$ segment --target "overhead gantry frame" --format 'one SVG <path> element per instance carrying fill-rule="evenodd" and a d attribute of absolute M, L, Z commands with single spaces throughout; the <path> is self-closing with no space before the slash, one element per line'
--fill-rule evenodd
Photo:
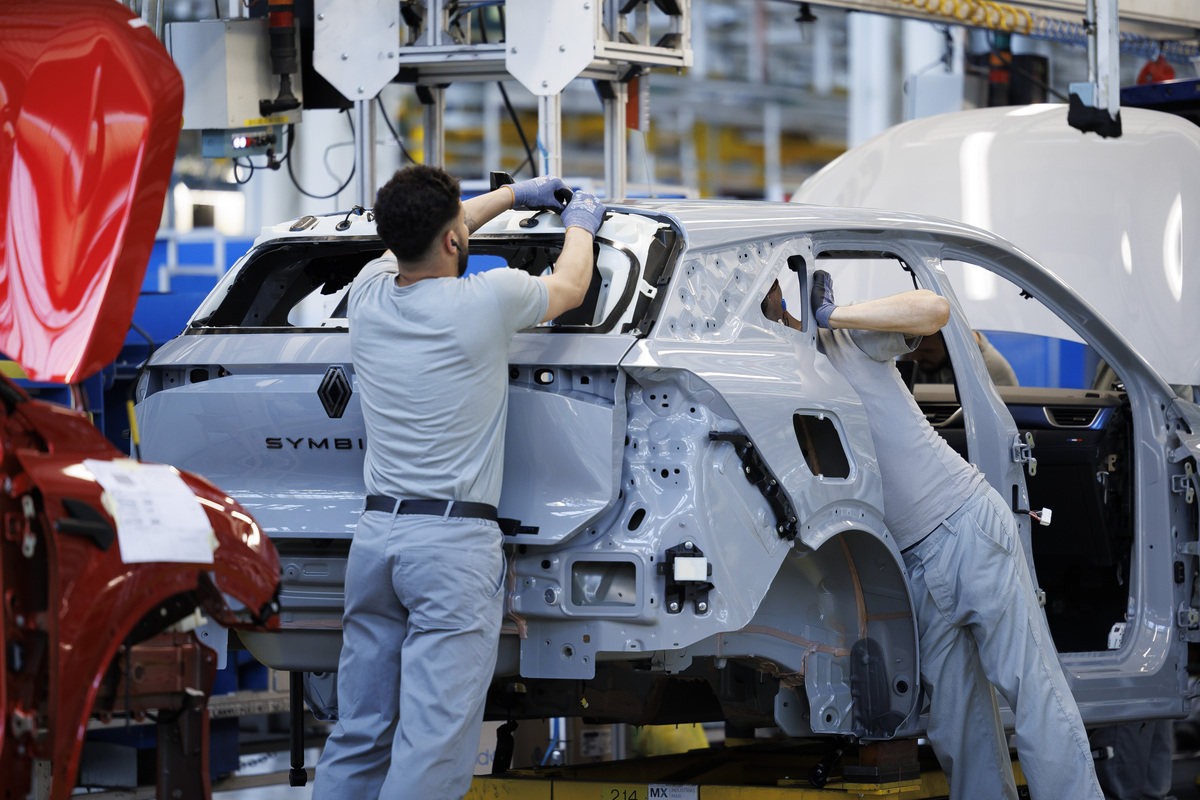
<path fill-rule="evenodd" d="M 355 100 L 358 130 L 370 131 L 372 100 L 388 81 L 414 84 L 425 109 L 425 164 L 444 165 L 445 88 L 452 82 L 518 80 L 538 98 L 539 122 L 538 143 L 543 173 L 562 174 L 561 91 L 574 78 L 594 80 L 603 102 L 605 122 L 605 189 L 609 198 L 623 198 L 626 193 L 626 136 L 625 111 L 629 82 L 651 66 L 684 68 L 692 65 L 690 0 L 507 0 L 505 4 L 505 42 L 471 42 L 471 26 L 457 26 L 458 18 L 479 8 L 481 4 L 432 0 L 406 0 L 400 3 L 372 0 L 356 3 L 353 16 L 347 16 L 334 0 L 316 0 L 314 65 L 345 96 Z M 369 147 L 356 148 L 359 204 L 369 206 L 374 196 L 374 156 Z M 652 3 L 666 15 L 670 29 L 652 44 L 648 5 Z"/>
<path fill-rule="evenodd" d="M 316 0 L 314 65 L 341 93 L 355 101 L 356 127 L 364 144 L 356 147 L 357 200 L 367 207 L 375 195 L 372 100 L 389 81 L 413 84 L 425 108 L 425 163 L 443 165 L 445 89 L 450 83 L 518 80 L 538 98 L 539 124 L 538 145 L 543 173 L 562 174 L 561 91 L 574 78 L 594 80 L 604 106 L 604 181 L 608 198 L 626 196 L 626 107 L 630 80 L 652 67 L 691 67 L 691 0 L 505 0 L 505 42 L 471 41 L 471 25 L 459 26 L 458 20 L 484 4 L 462 0 L 358 0 L 351 15 L 334 0 Z M 1081 87 L 1080 96 L 1086 105 L 1115 117 L 1118 105 L 1119 20 L 1135 27 L 1136 35 L 1170 41 L 1195 41 L 1200 25 L 1200 4 L 1190 0 L 1122 0 L 1119 11 L 1116 0 L 1024 0 L 1014 3 L 973 0 L 817 0 L 811 4 L 967 25 L 1004 26 L 1004 14 L 996 21 L 989 14 L 1000 7 L 1011 14 L 1013 31 L 1021 34 L 1020 23 L 1055 13 L 1084 12 L 1089 52 L 1089 90 Z M 651 43 L 650 5 L 667 15 L 669 30 Z M 982 23 L 965 13 L 976 5 L 989 9 Z M 799 5 L 800 0 L 776 0 Z"/>

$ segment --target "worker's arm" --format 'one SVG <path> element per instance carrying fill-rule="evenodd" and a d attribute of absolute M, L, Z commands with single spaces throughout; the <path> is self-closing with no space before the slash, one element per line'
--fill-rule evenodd
<path fill-rule="evenodd" d="M 506 186 L 501 188 L 463 201 L 464 220 L 470 233 L 474 233 L 480 227 L 503 212 L 509 210 L 512 206 L 512 195 Z"/>
<path fill-rule="evenodd" d="M 949 318 L 949 304 L 944 298 L 929 290 L 915 290 L 861 303 L 836 307 L 829 317 L 829 327 L 838 328 L 898 332 L 915 335 L 928 335 L 934 333 L 946 324 Z"/>
<path fill-rule="evenodd" d="M 549 208 L 562 211 L 563 205 L 554 195 L 557 191 L 568 188 L 559 178 L 552 176 L 544 176 L 503 186 L 493 191 L 463 201 L 464 216 L 469 232 L 473 233 L 480 227 L 501 213 L 512 208 Z"/>
<path fill-rule="evenodd" d="M 594 196 L 585 192 L 576 192 L 570 203 L 561 214 L 566 229 L 563 248 L 556 262 L 552 273 L 540 277 L 546 283 L 549 295 L 548 309 L 543 321 L 548 321 L 580 305 L 584 299 L 591 281 L 593 265 L 593 242 L 595 234 L 602 222 L 605 208 Z"/>
<path fill-rule="evenodd" d="M 861 303 L 839 306 L 834 303 L 831 277 L 824 271 L 817 271 L 813 277 L 812 305 L 819 327 L 896 332 L 914 335 L 929 335 L 942 328 L 949 320 L 949 303 L 945 298 L 929 290 L 915 290 Z"/>

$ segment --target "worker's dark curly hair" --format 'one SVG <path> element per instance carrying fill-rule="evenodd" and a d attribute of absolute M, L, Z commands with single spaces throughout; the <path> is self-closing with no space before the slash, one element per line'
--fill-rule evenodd
<path fill-rule="evenodd" d="M 386 246 L 402 261 L 417 260 L 426 255 L 437 236 L 456 218 L 460 207 L 460 189 L 458 181 L 440 168 L 417 164 L 398 171 L 378 192 L 374 210 L 377 232 Z"/>

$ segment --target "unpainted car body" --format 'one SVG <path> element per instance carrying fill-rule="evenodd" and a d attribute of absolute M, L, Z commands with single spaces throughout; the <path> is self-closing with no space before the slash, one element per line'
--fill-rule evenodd
<path fill-rule="evenodd" d="M 1079 496 L 1085 516 L 1055 522 L 1063 544 L 1044 558 L 1046 568 L 1104 575 L 1107 606 L 1072 610 L 1091 619 L 1092 633 L 1060 652 L 1072 688 L 1088 722 L 1183 714 L 1187 639 L 1200 632 L 1192 609 L 1197 523 L 1191 495 L 1200 409 L 1174 398 L 1166 384 L 1066 285 L 1000 238 L 966 226 L 909 215 L 764 203 L 650 201 L 615 207 L 599 233 L 593 291 L 581 313 L 517 334 L 510 348 L 510 404 L 501 515 L 519 521 L 509 535 L 508 617 L 488 712 L 493 718 L 568 715 L 640 723 L 722 719 L 740 726 L 777 725 L 793 736 L 852 734 L 865 739 L 915 735 L 922 729 L 915 622 L 897 548 L 882 521 L 880 478 L 865 418 L 856 394 L 817 350 L 805 289 L 813 269 L 887 260 L 900 277 L 950 297 L 953 311 L 946 338 L 960 366 L 957 393 L 918 388 L 918 401 L 937 417 L 942 431 L 1010 502 L 1028 547 L 1030 536 L 1029 432 L 1053 438 L 1061 457 L 1045 463 L 1038 475 L 1068 482 L 1112 463 L 1112 492 Z M 382 251 L 369 217 L 305 217 L 268 230 L 220 283 L 178 338 L 157 352 L 137 395 L 147 455 L 206 473 L 251 511 L 276 544 L 284 566 L 281 630 L 240 637 L 257 657 L 275 668 L 322 672 L 336 669 L 345 558 L 362 501 L 362 429 L 342 297 L 358 268 Z M 942 264 L 961 260 L 993 272 L 1039 298 L 1125 376 L 1127 392 L 1028 391 L 1010 398 L 991 385 Z M 562 227 L 554 215 L 508 212 L 471 237 L 472 258 L 540 273 L 562 245 Z M 1122 560 L 1076 558 L 1069 544 L 1095 536 L 1089 521 L 1119 509 L 1126 516 L 1099 532 L 1108 551 L 1125 549 Z M 759 304 L 777 278 L 803 332 L 766 320 Z M 1106 632 L 1128 610 L 1132 616 L 1121 649 L 1108 651 Z M 1091 409 L 1083 422 L 1057 425 L 1048 407 Z"/>

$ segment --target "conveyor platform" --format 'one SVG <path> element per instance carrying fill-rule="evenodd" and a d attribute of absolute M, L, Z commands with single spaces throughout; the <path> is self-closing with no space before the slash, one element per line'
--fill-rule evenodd
<path fill-rule="evenodd" d="M 769 744 L 696 750 L 683 754 L 563 767 L 511 770 L 501 776 L 476 776 L 465 800 L 751 800 L 828 800 L 835 798 L 890 797 L 912 800 L 949 797 L 949 786 L 933 755 L 910 741 L 882 743 L 848 751 L 846 761 L 831 761 L 828 745 L 824 751 L 790 745 Z M 815 788 L 809 777 L 818 766 L 824 766 L 829 778 L 822 788 Z M 1020 766 L 1014 759 L 1013 768 L 1022 797 L 1028 796 Z"/>

